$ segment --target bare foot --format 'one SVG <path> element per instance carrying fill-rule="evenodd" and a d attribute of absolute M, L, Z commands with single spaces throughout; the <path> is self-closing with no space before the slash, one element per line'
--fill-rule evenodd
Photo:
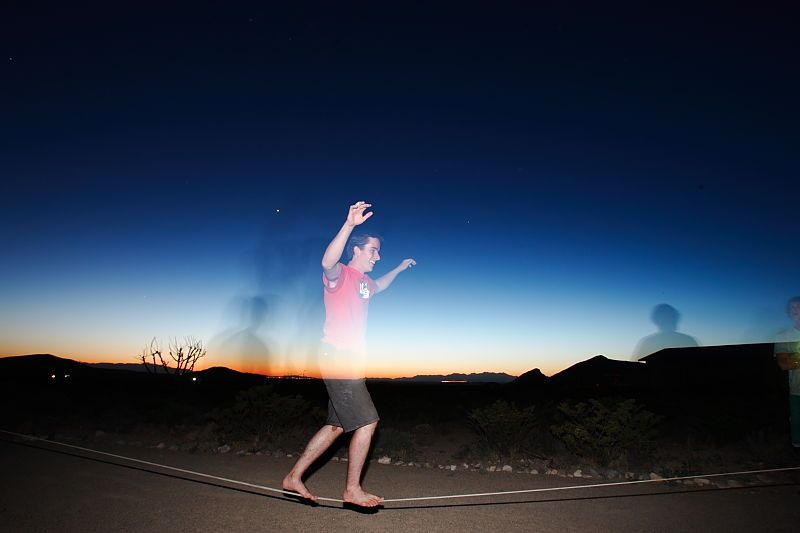
<path fill-rule="evenodd" d="M 346 489 L 342 498 L 345 502 L 364 507 L 374 507 L 380 504 L 384 499 L 384 498 L 367 493 L 360 488 L 355 489 Z"/>
<path fill-rule="evenodd" d="M 298 493 L 301 497 L 317 502 L 317 497 L 309 491 L 300 479 L 293 477 L 290 472 L 284 479 L 282 484 L 284 490 Z"/>

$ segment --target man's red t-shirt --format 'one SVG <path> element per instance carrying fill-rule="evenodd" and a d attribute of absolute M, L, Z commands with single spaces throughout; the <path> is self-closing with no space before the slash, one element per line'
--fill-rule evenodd
<path fill-rule="evenodd" d="M 377 285 L 370 277 L 349 266 L 342 264 L 340 276 L 336 281 L 335 287 L 331 288 L 330 283 L 323 272 L 324 298 L 326 313 L 322 342 L 330 344 L 341 350 L 352 351 L 357 354 L 366 354 L 366 330 L 369 300 L 377 293 Z"/>

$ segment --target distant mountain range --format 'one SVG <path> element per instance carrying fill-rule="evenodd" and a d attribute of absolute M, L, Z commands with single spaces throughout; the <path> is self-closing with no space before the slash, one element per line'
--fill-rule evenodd
<path fill-rule="evenodd" d="M 483 373 L 472 373 L 468 374 L 456 373 L 445 375 L 417 375 L 413 377 L 389 378 L 380 378 L 395 381 L 435 382 L 450 381 L 462 381 L 472 383 L 507 383 L 512 381 L 517 377 L 504 373 L 481 372 Z M 148 372 L 143 364 L 137 363 L 85 363 L 88 365 L 96 368 L 100 368 L 112 370 L 126 370 L 140 372 Z M 165 373 L 165 371 L 160 365 L 157 369 L 157 373 Z M 238 373 L 237 371 L 231 370 L 224 367 L 214 367 L 218 370 L 223 369 Z M 294 378 L 295 376 L 285 376 Z M 207 372 L 201 371 L 197 373 Z"/>
<path fill-rule="evenodd" d="M 472 373 L 468 374 L 456 373 L 445 375 L 417 375 L 413 377 L 408 377 L 394 378 L 393 381 L 433 382 L 442 382 L 447 381 L 458 382 L 481 383 L 508 383 L 514 380 L 515 376 L 504 373 L 480 372 L 482 373 Z"/>
<path fill-rule="evenodd" d="M 472 373 L 468 374 L 456 373 L 445 375 L 417 375 L 413 377 L 389 378 L 379 378 L 383 380 L 425 382 L 460 381 L 472 383 L 507 383 L 512 381 L 517 377 L 504 373 L 481 372 L 483 373 Z M 147 370 L 143 364 L 131 363 L 87 363 L 88 365 L 99 368 L 118 370 L 127 370 L 139 372 L 146 372 Z M 157 370 L 160 373 L 165 373 L 164 369 L 159 366 Z M 297 377 L 295 376 L 285 376 L 288 377 Z"/>
<path fill-rule="evenodd" d="M 512 386 L 530 388 L 579 385 L 589 385 L 602 381 L 610 384 L 622 382 L 638 381 L 642 380 L 645 364 L 611 360 L 603 356 L 598 356 L 576 364 L 550 377 L 545 376 L 539 369 L 534 369 L 518 376 L 495 372 L 438 374 L 396 378 L 382 378 L 381 381 L 432 383 L 451 382 L 512 384 Z M 91 377 L 127 376 L 132 379 L 143 374 L 148 374 L 145 366 L 140 363 L 85 363 L 48 354 L 34 354 L 0 358 L 0 372 L 7 375 L 11 373 L 24 377 L 31 377 L 44 373 L 63 379 L 65 375 Z M 205 380 L 221 381 L 242 380 L 260 381 L 268 377 L 263 375 L 243 373 L 224 367 L 212 367 L 192 374 Z M 155 372 L 160 375 L 167 374 L 159 364 Z"/>
<path fill-rule="evenodd" d="M 786 375 L 776 366 L 771 342 L 762 344 L 731 345 L 665 349 L 648 356 L 641 362 L 616 360 L 598 355 L 575 364 L 549 378 L 536 368 L 517 377 L 504 373 L 483 372 L 466 374 L 426 375 L 380 380 L 399 382 L 439 383 L 443 382 L 496 383 L 503 385 L 515 394 L 535 396 L 544 393 L 566 393 L 572 391 L 611 392 L 631 392 L 649 390 L 707 390 L 718 389 L 744 391 L 770 391 L 782 394 L 786 386 Z M 88 364 L 48 354 L 0 357 L 0 381 L 27 380 L 102 380 L 115 379 L 138 380 L 147 376 L 144 365 L 136 363 L 98 363 Z M 245 385 L 265 382 L 269 377 L 257 374 L 247 374 L 223 367 L 214 367 L 191 374 L 200 381 L 208 383 L 233 383 Z M 164 369 L 159 369 L 159 375 L 164 376 Z M 286 380 L 298 376 L 282 376 Z"/>
<path fill-rule="evenodd" d="M 11 373 L 29 378 L 44 373 L 57 377 L 51 379 L 64 379 L 68 375 L 73 377 L 82 376 L 114 376 L 108 372 L 132 375 L 148 374 L 147 368 L 142 363 L 85 363 L 48 354 L 33 354 L 29 355 L 0 357 L 0 371 L 7 376 Z M 505 373 L 483 372 L 466 374 L 455 373 L 446 375 L 418 375 L 413 377 L 389 378 L 384 379 L 395 381 L 427 382 L 460 381 L 472 383 L 509 383 L 516 377 Z M 213 367 L 201 371 L 197 371 L 192 374 L 207 380 L 239 380 L 243 379 L 258 380 L 267 379 L 267 376 L 239 372 L 225 367 Z M 163 375 L 167 372 L 159 364 L 155 369 L 156 374 Z M 297 378 L 297 376 L 282 376 L 286 378 Z"/>
<path fill-rule="evenodd" d="M 32 381 L 66 382 L 119 379 L 128 380 L 137 380 L 146 379 L 148 375 L 144 365 L 132 363 L 85 363 L 48 354 L 32 354 L 28 355 L 0 357 L 0 381 L 18 379 Z M 191 375 L 205 382 L 262 382 L 268 379 L 266 376 L 244 373 L 223 367 L 214 367 L 195 372 Z M 165 377 L 166 371 L 159 366 L 157 374 Z"/>
<path fill-rule="evenodd" d="M 142 363 L 83 363 L 91 367 L 112 370 L 124 370 L 138 372 L 148 372 L 148 369 Z M 160 365 L 155 366 L 155 373 L 166 373 L 166 370 Z M 147 365 L 152 369 L 153 369 L 153 365 Z"/>

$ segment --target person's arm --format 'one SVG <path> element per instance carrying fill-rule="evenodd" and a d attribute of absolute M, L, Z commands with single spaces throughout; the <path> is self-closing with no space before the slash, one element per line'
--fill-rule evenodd
<path fill-rule="evenodd" d="M 403 261 L 394 269 L 376 280 L 375 281 L 377 288 L 377 292 L 381 292 L 389 287 L 399 273 L 416 264 L 414 259 L 409 258 Z"/>
<path fill-rule="evenodd" d="M 326 249 L 322 259 L 321 265 L 328 280 L 333 281 L 337 280 L 341 272 L 341 267 L 340 260 L 345 247 L 354 227 L 361 224 L 371 217 L 373 213 L 371 212 L 365 214 L 365 210 L 372 206 L 370 204 L 360 201 L 350 206 L 347 218 L 342 227 Z"/>
<path fill-rule="evenodd" d="M 778 365 L 781 369 L 786 371 L 800 368 L 800 358 L 797 354 L 789 353 L 776 353 L 776 361 Z"/>

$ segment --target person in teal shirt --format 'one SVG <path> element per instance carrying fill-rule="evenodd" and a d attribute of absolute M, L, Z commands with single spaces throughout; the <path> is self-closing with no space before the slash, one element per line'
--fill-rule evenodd
<path fill-rule="evenodd" d="M 800 295 L 790 299 L 787 304 L 787 313 L 793 322 L 793 326 L 779 333 L 775 339 L 774 349 L 777 365 L 788 373 L 790 402 L 790 430 L 792 443 L 794 447 L 800 448 Z"/>

